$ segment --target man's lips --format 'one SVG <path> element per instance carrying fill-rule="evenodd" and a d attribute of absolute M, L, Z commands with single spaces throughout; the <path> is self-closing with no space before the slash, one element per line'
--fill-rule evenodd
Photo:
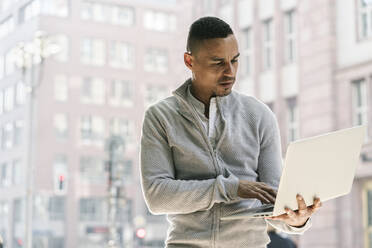
<path fill-rule="evenodd" d="M 226 82 L 221 82 L 220 84 L 225 86 L 230 85 L 234 83 L 234 81 L 224 81 Z"/>

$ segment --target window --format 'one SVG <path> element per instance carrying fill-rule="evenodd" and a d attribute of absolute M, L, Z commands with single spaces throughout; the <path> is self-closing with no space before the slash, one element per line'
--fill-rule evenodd
<path fill-rule="evenodd" d="M 68 84 L 67 77 L 64 75 L 56 75 L 54 79 L 54 97 L 56 101 L 62 102 L 66 102 L 68 98 Z"/>
<path fill-rule="evenodd" d="M 133 26 L 134 24 L 134 12 L 133 8 L 120 6 L 111 6 L 110 13 L 110 22 L 113 24 L 125 26 Z"/>
<path fill-rule="evenodd" d="M 0 39 L 1 39 L 9 34 L 14 30 L 15 26 L 15 24 L 13 16 L 11 16 L 0 22 Z"/>
<path fill-rule="evenodd" d="M 368 181 L 364 186 L 362 194 L 363 208 L 363 220 L 364 232 L 365 240 L 366 242 L 364 247 L 368 248 L 372 248 L 372 181 Z"/>
<path fill-rule="evenodd" d="M 94 39 L 84 38 L 81 44 L 81 62 L 84 64 L 98 66 L 103 66 L 105 63 L 106 46 L 104 40 L 96 39 Z"/>
<path fill-rule="evenodd" d="M 165 87 L 167 86 L 153 85 L 147 85 L 145 93 L 145 106 L 148 106 L 154 103 L 167 97 L 168 95 L 168 89 Z"/>
<path fill-rule="evenodd" d="M 158 11 L 147 10 L 144 14 L 144 26 L 146 29 L 163 32 L 171 31 L 175 31 L 176 29 L 176 17 L 174 14 L 170 14 Z"/>
<path fill-rule="evenodd" d="M 133 90 L 134 86 L 132 81 L 126 80 L 113 79 L 111 82 L 111 86 L 109 98 L 109 103 L 114 106 L 132 106 L 133 104 L 133 98 L 134 94 Z"/>
<path fill-rule="evenodd" d="M 13 126 L 11 122 L 4 124 L 2 131 L 2 148 L 5 149 L 9 149 L 13 147 Z"/>
<path fill-rule="evenodd" d="M 273 59 L 274 54 L 273 49 L 273 23 L 272 19 L 269 19 L 263 22 L 263 63 L 263 67 L 265 71 L 268 70 L 272 69 L 273 65 L 274 57 Z"/>
<path fill-rule="evenodd" d="M 13 50 L 10 49 L 5 55 L 5 75 L 9 75 L 13 73 L 15 70 L 15 53 L 14 55 Z"/>
<path fill-rule="evenodd" d="M 352 121 L 353 125 L 367 125 L 368 123 L 368 114 L 367 89 L 366 80 L 364 79 L 360 79 L 352 82 L 352 110 L 353 116 Z M 368 140 L 368 133 L 366 136 L 366 143 Z"/>
<path fill-rule="evenodd" d="M 92 20 L 98 22 L 103 22 L 113 24 L 113 25 L 132 26 L 134 25 L 134 9 L 130 7 L 123 6 L 111 4 L 96 3 L 92 2 L 85 1 L 82 5 L 81 14 L 81 20 Z"/>
<path fill-rule="evenodd" d="M 359 38 L 362 40 L 372 37 L 372 4 L 367 4 L 365 0 L 358 0 L 358 13 L 359 17 L 358 21 L 359 33 Z"/>
<path fill-rule="evenodd" d="M 285 56 L 285 63 L 288 64 L 295 62 L 296 52 L 296 36 L 295 29 L 296 21 L 295 17 L 296 17 L 295 13 L 297 13 L 293 10 L 292 10 L 285 13 L 284 22 L 284 39 L 285 39 L 284 43 L 285 47 L 284 46 Z"/>
<path fill-rule="evenodd" d="M 125 160 L 121 166 L 122 166 L 121 170 L 122 172 L 122 176 L 123 184 L 128 184 L 132 183 L 133 177 L 133 161 L 131 160 Z"/>
<path fill-rule="evenodd" d="M 104 133 L 104 121 L 101 117 L 93 116 L 85 116 L 81 117 L 80 127 L 80 131 L 81 139 L 83 144 L 90 144 L 103 145 Z"/>
<path fill-rule="evenodd" d="M 15 94 L 14 89 L 13 87 L 9 87 L 5 89 L 4 94 L 4 111 L 7 112 L 12 111 L 14 108 L 14 100 Z"/>
<path fill-rule="evenodd" d="M 84 181 L 90 183 L 105 183 L 107 179 L 107 175 L 105 172 L 105 165 L 103 159 L 102 159 L 95 157 L 88 156 L 84 156 L 80 158 L 80 174 L 82 181 Z"/>
<path fill-rule="evenodd" d="M 65 197 L 61 196 L 51 196 L 53 197 L 49 197 L 48 211 L 49 213 L 49 219 L 55 221 L 63 221 L 65 217 Z"/>
<path fill-rule="evenodd" d="M 149 48 L 146 52 L 144 59 L 144 70 L 150 72 L 158 72 L 163 73 L 167 72 L 168 68 L 168 57 L 167 50 L 163 49 Z"/>
<path fill-rule="evenodd" d="M 24 124 L 23 120 L 18 120 L 14 122 L 14 145 L 16 146 L 21 145 L 22 141 L 24 141 L 23 136 L 23 132 Z"/>
<path fill-rule="evenodd" d="M 13 219 L 13 223 L 19 223 L 23 221 L 24 219 L 24 212 L 23 208 L 24 203 L 22 199 L 16 199 L 14 200 Z"/>
<path fill-rule="evenodd" d="M 3 105 L 4 101 L 4 95 L 3 91 L 0 91 L 0 114 L 3 114 L 4 110 L 4 103 Z"/>
<path fill-rule="evenodd" d="M 246 28 L 242 30 L 242 36 L 243 45 L 242 58 L 243 62 L 242 66 L 243 66 L 242 74 L 247 76 L 252 74 L 253 73 L 252 66 L 252 39 L 252 32 L 250 28 Z"/>
<path fill-rule="evenodd" d="M 67 17 L 69 14 L 69 0 L 43 0 L 42 3 L 42 13 L 46 15 L 50 15 L 60 17 Z"/>
<path fill-rule="evenodd" d="M 128 43 L 116 41 L 112 41 L 110 45 L 110 54 L 109 63 L 111 67 L 118 68 L 131 69 L 134 67 L 135 61 L 134 51 L 134 47 Z"/>
<path fill-rule="evenodd" d="M 11 173 L 10 167 L 8 163 L 3 163 L 1 164 L 0 165 L 0 186 L 5 187 L 10 186 L 11 181 L 11 177 L 10 173 Z"/>
<path fill-rule="evenodd" d="M 0 78 L 1 80 L 4 76 L 5 71 L 4 68 L 5 70 L 4 55 L 0 54 Z"/>
<path fill-rule="evenodd" d="M 124 206 L 118 209 L 119 211 L 119 218 L 122 223 L 130 223 L 130 221 L 133 217 L 133 201 L 130 199 L 126 199 L 125 202 Z"/>
<path fill-rule="evenodd" d="M 67 114 L 60 113 L 54 115 L 54 127 L 56 138 L 59 140 L 63 140 L 67 138 L 68 136 L 68 121 Z"/>
<path fill-rule="evenodd" d="M 25 103 L 26 99 L 26 87 L 23 82 L 18 82 L 15 87 L 15 104 L 18 106 L 23 105 Z"/>
<path fill-rule="evenodd" d="M 287 99 L 287 129 L 287 139 L 288 143 L 297 140 L 299 137 L 299 116 L 297 102 L 296 98 L 291 98 Z"/>
<path fill-rule="evenodd" d="M 21 24 L 31 19 L 40 15 L 41 9 L 40 0 L 33 0 L 26 5 L 20 9 L 19 18 L 19 23 L 21 23 Z"/>
<path fill-rule="evenodd" d="M 103 104 L 105 101 L 105 89 L 104 80 L 100 78 L 92 78 L 88 77 L 83 79 L 83 83 L 81 91 L 82 96 L 81 99 L 82 103 L 93 104 Z"/>
<path fill-rule="evenodd" d="M 84 20 L 93 20 L 97 22 L 103 22 L 105 21 L 106 11 L 105 5 L 98 3 L 84 1 L 82 4 L 81 13 L 81 19 Z"/>
<path fill-rule="evenodd" d="M 65 244 L 64 237 L 61 237 L 49 236 L 48 241 L 48 247 L 57 248 L 64 248 L 65 246 Z"/>
<path fill-rule="evenodd" d="M 22 180 L 22 170 L 23 168 L 21 167 L 22 165 L 19 159 L 17 159 L 13 161 L 12 166 L 12 183 L 13 185 L 17 185 L 21 184 Z"/>
<path fill-rule="evenodd" d="M 20 9 L 19 16 L 19 23 L 23 23 L 31 19 L 40 15 L 40 14 L 61 17 L 67 17 L 69 14 L 69 0 L 33 0 L 26 5 Z"/>
<path fill-rule="evenodd" d="M 101 198 L 81 198 L 80 201 L 80 221 L 103 221 L 106 219 L 105 216 L 106 211 L 105 210 L 105 200 Z"/>
<path fill-rule="evenodd" d="M 2 217 L 0 221 L 1 224 L 0 225 L 2 224 L 2 226 L 8 226 L 7 222 L 10 220 L 8 220 L 9 208 L 9 204 L 7 203 L 8 202 L 2 201 L 0 203 L 0 216 Z M 4 238 L 6 237 L 1 237 Z"/>
<path fill-rule="evenodd" d="M 33 220 L 37 220 L 42 221 L 44 222 L 48 220 L 48 197 L 43 195 L 34 195 L 34 199 L 33 204 L 34 202 L 33 213 Z"/>
<path fill-rule="evenodd" d="M 119 136 L 123 138 L 126 144 L 131 143 L 134 141 L 134 122 L 124 118 L 115 117 L 110 120 L 110 134 Z"/>
<path fill-rule="evenodd" d="M 57 61 L 61 62 L 65 62 L 68 61 L 69 57 L 69 40 L 67 36 L 65 35 L 59 34 L 61 35 L 54 35 L 50 37 L 50 41 L 51 46 L 56 46 L 58 52 L 52 56 Z"/>

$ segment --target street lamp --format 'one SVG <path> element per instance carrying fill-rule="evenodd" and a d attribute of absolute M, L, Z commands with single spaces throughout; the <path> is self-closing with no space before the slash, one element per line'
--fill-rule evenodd
<path fill-rule="evenodd" d="M 42 80 L 44 63 L 46 58 L 61 51 L 58 44 L 53 43 L 44 31 L 35 31 L 34 38 L 31 42 L 19 42 L 13 52 L 16 66 L 21 69 L 22 77 L 22 82 L 26 87 L 26 89 L 29 94 L 29 134 L 27 154 L 27 169 L 26 186 L 25 229 L 25 244 L 27 248 L 32 248 L 32 228 L 33 190 L 33 183 L 34 169 L 32 161 L 33 135 L 33 117 L 35 94 L 36 91 L 40 85 Z M 35 76 L 35 69 L 39 69 L 38 70 Z"/>
<path fill-rule="evenodd" d="M 122 247 L 122 244 L 119 240 L 118 234 L 121 229 L 119 223 L 118 225 L 119 209 L 122 207 L 120 203 L 125 200 L 124 190 L 121 176 L 123 171 L 122 169 L 120 174 L 120 163 L 122 166 L 123 161 L 119 156 L 118 158 L 118 153 L 123 154 L 125 149 L 125 143 L 123 139 L 119 136 L 111 136 L 107 141 L 106 146 L 106 150 L 108 153 L 107 169 L 108 171 L 108 216 L 109 228 L 108 247 L 115 248 Z"/>

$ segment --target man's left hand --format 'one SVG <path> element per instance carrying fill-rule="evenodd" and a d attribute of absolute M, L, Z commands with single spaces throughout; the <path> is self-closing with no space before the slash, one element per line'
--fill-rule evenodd
<path fill-rule="evenodd" d="M 286 206 L 285 209 L 286 213 L 278 216 L 269 217 L 265 217 L 265 219 L 281 220 L 282 221 L 291 226 L 296 227 L 301 227 L 305 225 L 310 216 L 318 210 L 321 206 L 322 205 L 319 198 L 314 198 L 314 202 L 312 206 L 307 207 L 305 202 L 302 196 L 297 194 L 298 210 L 294 211 Z"/>

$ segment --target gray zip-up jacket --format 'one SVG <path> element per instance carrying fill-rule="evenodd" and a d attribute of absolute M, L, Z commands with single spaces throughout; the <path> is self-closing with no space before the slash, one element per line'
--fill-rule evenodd
<path fill-rule="evenodd" d="M 145 114 L 143 125 L 141 143 L 141 184 L 146 203 L 150 211 L 154 214 L 166 214 L 170 225 L 167 233 L 166 248 L 196 247 L 210 248 L 240 247 L 263 248 L 270 242 L 267 232 L 267 222 L 284 232 L 301 234 L 311 226 L 310 220 L 301 228 L 292 227 L 280 221 L 268 220 L 257 218 L 230 220 L 219 220 L 223 216 L 230 215 L 261 204 L 258 200 L 238 198 L 237 194 L 239 179 L 264 182 L 277 189 L 279 183 L 282 166 L 280 138 L 279 130 L 275 116 L 267 106 L 252 96 L 247 96 L 234 91 L 227 96 L 215 98 L 222 117 L 222 133 L 214 149 L 195 111 L 187 101 L 187 87 L 191 82 L 190 78 L 169 97 L 149 107 Z"/>

